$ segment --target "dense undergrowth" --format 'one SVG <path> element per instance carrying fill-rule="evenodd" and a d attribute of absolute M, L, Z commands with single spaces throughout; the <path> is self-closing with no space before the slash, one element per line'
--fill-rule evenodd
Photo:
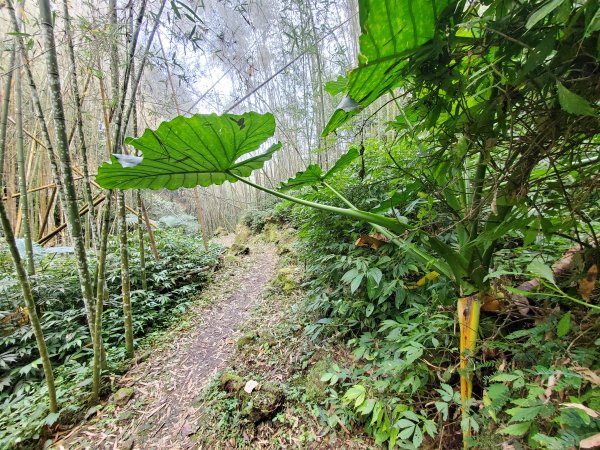
<path fill-rule="evenodd" d="M 41 262 L 42 269 L 31 280 L 48 348 L 54 365 L 60 410 L 57 414 L 48 414 L 46 400 L 47 393 L 31 327 L 28 322 L 26 312 L 20 305 L 21 299 L 17 283 L 8 271 L 0 281 L 2 292 L 1 302 L 0 373 L 0 448 L 12 448 L 32 445 L 44 434 L 44 430 L 57 422 L 69 423 L 82 417 L 91 381 L 90 361 L 92 354 L 89 331 L 82 306 L 81 293 L 75 260 L 69 255 L 48 255 Z M 133 313 L 133 327 L 136 347 L 143 345 L 157 332 L 177 320 L 186 309 L 208 278 L 211 270 L 218 264 L 221 247 L 213 243 L 207 253 L 200 240 L 184 233 L 181 229 L 156 230 L 156 242 L 160 260 L 146 256 L 148 290 L 141 289 L 140 256 L 136 241 L 132 239 L 129 248 L 131 263 L 131 281 Z M 105 305 L 103 339 L 106 349 L 107 373 L 121 372 L 127 367 L 122 314 L 120 267 L 117 240 L 110 240 L 107 276 L 109 296 Z M 96 262 L 93 256 L 88 259 L 93 270 Z M 93 407 L 87 414 L 95 412 Z M 105 392 L 111 387 L 106 384 Z"/>
<path fill-rule="evenodd" d="M 417 262 L 363 224 L 309 208 L 283 203 L 274 207 L 247 213 L 246 224 L 273 241 L 281 232 L 281 226 L 273 223 L 285 218 L 296 228 L 298 238 L 292 253 L 305 270 L 302 294 L 284 295 L 294 311 L 285 313 L 274 329 L 261 330 L 248 349 L 240 351 L 233 368 L 236 374 L 261 380 L 283 379 L 287 390 L 285 406 L 267 424 L 256 426 L 243 420 L 243 405 L 224 390 L 217 379 L 208 394 L 212 410 L 219 414 L 217 429 L 240 448 L 257 446 L 269 436 L 276 436 L 281 445 L 302 445 L 317 449 L 327 436 L 334 440 L 363 429 L 379 444 L 391 448 L 458 448 L 462 447 L 458 360 L 459 354 L 454 290 L 448 279 Z M 565 275 L 558 284 L 545 283 L 523 304 L 506 303 L 482 313 L 478 347 L 474 360 L 473 414 L 469 418 L 473 434 L 468 444 L 481 448 L 578 448 L 581 441 L 600 432 L 600 391 L 597 314 L 572 302 L 578 285 L 577 277 Z M 535 260 L 549 267 L 572 247 L 566 238 L 528 237 L 529 229 L 515 229 L 503 236 L 492 277 L 514 285 L 534 278 Z M 366 143 L 365 164 L 378 173 L 373 177 L 357 178 L 358 166 L 350 167 L 330 182 L 357 207 L 366 210 L 385 210 L 379 202 L 394 187 L 379 180 L 392 178 L 393 169 L 387 158 L 397 150 L 377 141 Z M 452 220 L 435 211 L 436 204 L 428 195 L 407 195 L 398 201 L 403 214 L 427 227 L 444 229 Z M 342 202 L 332 193 L 311 190 L 301 193 L 305 198 L 335 205 Z M 276 367 L 286 373 L 273 376 Z M 264 352 L 271 358 L 262 362 Z"/>
<path fill-rule="evenodd" d="M 298 254 L 306 265 L 308 281 L 305 287 L 319 319 L 307 325 L 306 332 L 312 339 L 342 341 L 353 354 L 353 359 L 329 365 L 320 379 L 328 385 L 320 416 L 332 427 L 362 424 L 377 442 L 402 448 L 459 448 L 461 444 L 460 403 L 457 362 L 459 355 L 453 291 L 448 280 L 413 260 L 395 245 L 379 242 L 380 248 L 355 246 L 355 240 L 372 232 L 367 226 L 297 205 L 291 209 L 292 222 L 298 227 Z M 550 292 L 549 296 L 532 296 L 526 309 L 508 304 L 498 311 L 482 314 L 479 344 L 475 363 L 474 404 L 476 413 L 470 417 L 475 436 L 470 443 L 481 448 L 493 448 L 510 443 L 516 448 L 576 448 L 581 439 L 600 432 L 600 392 L 597 315 L 568 301 L 567 293 L 542 288 L 540 294 Z M 565 239 L 527 238 L 528 230 L 516 230 L 507 234 L 497 255 L 496 277 L 511 275 L 516 280 L 529 280 L 532 260 L 540 259 L 550 265 L 561 257 L 572 245 Z M 369 142 L 366 164 L 379 173 L 364 179 L 355 176 L 359 168 L 352 168 L 333 181 L 336 188 L 359 208 L 382 210 L 377 198 L 385 198 L 385 191 L 394 187 L 381 182 L 394 171 L 385 155 L 398 150 L 379 142 Z M 451 224 L 450 219 L 435 211 L 435 201 L 425 194 L 398 200 L 402 214 L 426 227 L 442 229 Z M 322 191 L 304 194 L 330 204 L 341 203 L 334 195 Z M 572 293 L 578 280 L 562 279 L 561 288 Z"/>

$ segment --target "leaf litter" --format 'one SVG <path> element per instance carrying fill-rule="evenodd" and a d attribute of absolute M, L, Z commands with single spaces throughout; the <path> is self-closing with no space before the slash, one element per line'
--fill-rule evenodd
<path fill-rule="evenodd" d="M 267 283 L 274 277 L 278 258 L 272 245 L 257 242 L 249 255 L 225 263 L 225 267 L 214 276 L 213 282 L 204 289 L 199 300 L 187 313 L 185 327 L 175 327 L 169 334 L 164 345 L 158 349 L 154 349 L 146 360 L 135 365 L 116 382 L 119 387 L 131 387 L 134 391 L 132 398 L 123 407 L 110 404 L 98 412 L 93 422 L 84 422 L 53 443 L 52 447 L 56 449 L 169 449 L 173 450 L 195 448 L 195 443 L 190 439 L 196 431 L 200 409 L 195 403 L 202 390 L 218 371 L 222 370 L 233 353 L 239 330 L 248 317 L 252 308 L 262 301 L 262 292 Z M 230 243 L 225 235 L 224 244 Z"/>

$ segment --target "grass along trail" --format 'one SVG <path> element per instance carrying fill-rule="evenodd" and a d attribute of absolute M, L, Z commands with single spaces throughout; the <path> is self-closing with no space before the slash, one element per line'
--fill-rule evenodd
<path fill-rule="evenodd" d="M 171 330 L 160 348 L 152 350 L 149 357 L 144 361 L 134 366 L 116 382 L 119 389 L 104 407 L 98 411 L 93 419 L 56 438 L 53 449 L 178 449 L 195 448 L 190 436 L 196 431 L 200 408 L 195 404 L 201 391 L 216 373 L 223 369 L 232 353 L 241 327 L 248 318 L 251 309 L 261 302 L 263 288 L 274 276 L 278 258 L 272 246 L 258 243 L 253 245 L 249 255 L 226 261 L 224 268 L 215 274 L 213 280 L 200 295 L 198 301 L 187 313 L 184 323 Z"/>

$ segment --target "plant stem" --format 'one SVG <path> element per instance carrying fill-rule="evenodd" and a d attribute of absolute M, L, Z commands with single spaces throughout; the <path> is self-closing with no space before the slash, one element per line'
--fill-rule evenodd
<path fill-rule="evenodd" d="M 112 192 L 108 190 L 101 225 L 101 233 L 98 258 L 98 276 L 96 284 L 96 305 L 94 329 L 94 337 L 95 347 L 102 347 L 102 321 L 103 307 L 106 279 L 106 257 L 108 241 L 110 218 L 110 212 L 112 200 Z M 96 404 L 99 398 L 101 378 L 101 368 L 102 364 L 101 357 L 101 352 L 94 352 L 93 361 L 93 371 L 92 384 L 91 403 Z"/>
<path fill-rule="evenodd" d="M 49 400 L 49 409 L 51 413 L 58 412 L 56 392 L 52 367 L 38 315 L 29 279 L 22 262 L 15 240 L 11 225 L 5 209 L 4 203 L 0 197 L 0 221 L 4 234 L 21 288 L 36 341 L 42 364 L 48 390 Z"/>
<path fill-rule="evenodd" d="M 360 210 L 340 208 L 332 206 L 309 201 L 288 195 L 256 184 L 231 172 L 227 171 L 228 174 L 240 181 L 262 191 L 283 199 L 306 206 L 321 210 L 338 214 L 374 224 L 380 225 L 390 230 L 397 232 L 401 232 L 407 230 L 407 226 L 401 223 L 396 220 Z"/>
<path fill-rule="evenodd" d="M 77 202 L 77 195 L 73 176 L 71 159 L 69 149 L 60 79 L 53 28 L 53 17 L 49 0 L 39 0 L 38 3 L 47 67 L 56 139 L 61 163 L 64 193 L 64 203 L 66 210 L 77 261 L 80 284 L 89 327 L 92 338 L 93 350 L 95 355 L 102 351 L 98 340 L 93 339 L 95 332 L 95 320 L 94 299 L 85 246 Z"/>
<path fill-rule="evenodd" d="M 131 359 L 134 354 L 132 319 L 129 264 L 127 227 L 125 201 L 125 195 L 123 190 L 117 190 L 119 226 L 120 244 L 121 274 L 122 304 L 125 333 L 125 340 L 126 356 Z"/>
<path fill-rule="evenodd" d="M 4 167 L 6 143 L 6 139 L 8 119 L 8 114 L 12 81 L 13 74 L 13 70 L 15 63 L 15 53 L 16 53 L 14 41 L 13 40 L 13 45 L 10 51 L 9 64 L 8 66 L 9 70 L 5 77 L 5 81 L 2 95 L 3 93 L 2 107 L 0 111 L 0 193 L 4 192 L 3 188 L 4 176 Z"/>
<path fill-rule="evenodd" d="M 22 95 L 21 88 L 21 69 L 19 67 L 14 70 L 15 76 L 15 81 L 14 85 L 15 93 L 15 100 L 16 147 L 18 175 L 18 183 L 20 196 L 19 201 L 19 205 L 22 215 L 22 222 L 23 238 L 25 246 L 26 266 L 28 275 L 35 275 L 35 265 L 33 251 L 30 221 L 29 204 L 29 197 L 27 187 L 26 165 L 24 147 L 23 120 Z M 17 55 L 17 66 L 20 66 L 20 59 Z"/>
<path fill-rule="evenodd" d="M 145 249 L 144 242 L 143 221 L 142 217 L 143 213 L 142 208 L 141 191 L 137 190 L 138 218 L 138 234 L 139 244 L 140 260 L 141 280 L 142 288 L 145 292 L 147 289 L 147 280 L 146 270 Z"/>

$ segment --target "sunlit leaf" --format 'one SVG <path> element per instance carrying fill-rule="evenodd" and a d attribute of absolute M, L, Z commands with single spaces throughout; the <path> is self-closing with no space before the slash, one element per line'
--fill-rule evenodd
<path fill-rule="evenodd" d="M 232 174 L 242 177 L 247 177 L 255 170 L 261 168 L 273 155 L 281 147 L 280 143 L 273 144 L 263 153 L 257 156 L 241 158 L 255 151 L 273 135 L 275 130 L 275 121 L 272 113 L 260 114 L 253 112 L 248 112 L 241 115 L 226 114 L 221 116 L 215 114 L 186 117 L 179 116 L 170 121 L 163 122 L 156 131 L 147 129 L 140 138 L 127 138 L 125 142 L 143 153 L 141 158 L 129 155 L 113 155 L 111 162 L 104 163 L 99 169 L 97 181 L 102 187 L 110 189 L 159 189 L 163 188 L 174 189 L 184 187 L 205 186 L 221 184 L 225 181 L 235 182 L 236 178 Z"/>
<path fill-rule="evenodd" d="M 360 43 L 359 66 L 347 75 L 348 88 L 344 91 L 347 97 L 352 100 L 353 107 L 349 107 L 349 102 L 340 105 L 323 131 L 324 136 L 336 129 L 361 109 L 366 107 L 379 97 L 398 86 L 401 80 L 400 72 L 412 50 L 434 38 L 436 20 L 448 4 L 448 0 L 421 0 L 386 2 L 375 0 L 360 0 L 359 5 L 361 30 Z"/>
<path fill-rule="evenodd" d="M 568 311 L 568 312 L 564 314 L 558 322 L 557 327 L 557 335 L 558 337 L 562 337 L 566 335 L 570 331 L 571 323 L 571 311 Z"/>
<path fill-rule="evenodd" d="M 554 276 L 551 268 L 542 261 L 538 259 L 534 259 L 526 268 L 527 272 L 532 273 L 548 281 L 553 284 L 555 283 Z"/>
<path fill-rule="evenodd" d="M 514 436 L 522 436 L 530 429 L 531 422 L 523 422 L 521 423 L 516 423 L 508 426 L 501 430 L 500 429 L 500 433 L 509 435 Z"/>

